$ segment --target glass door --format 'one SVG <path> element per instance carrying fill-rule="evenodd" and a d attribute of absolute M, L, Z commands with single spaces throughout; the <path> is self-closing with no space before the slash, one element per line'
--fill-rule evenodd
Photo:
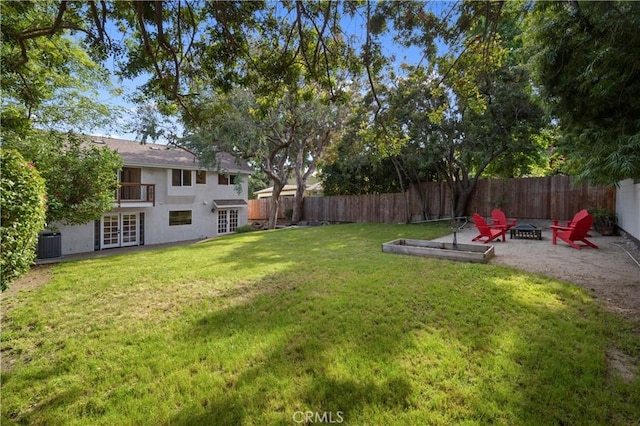
<path fill-rule="evenodd" d="M 226 233 L 235 232 L 238 226 L 238 210 L 218 210 L 218 234 L 222 234 Z"/>
<path fill-rule="evenodd" d="M 238 210 L 229 210 L 229 231 L 234 233 L 237 229 L 238 225 Z"/>
<path fill-rule="evenodd" d="M 228 233 L 228 210 L 218 210 L 218 234 L 221 234 Z"/>
<path fill-rule="evenodd" d="M 101 249 L 119 247 L 120 245 L 119 218 L 119 214 L 109 214 L 103 216 L 102 221 L 102 228 Z"/>
<path fill-rule="evenodd" d="M 121 247 L 138 245 L 140 232 L 139 219 L 138 213 L 125 213 L 121 214 L 107 214 L 103 216 L 101 229 L 102 233 L 101 242 L 101 249 Z"/>
<path fill-rule="evenodd" d="M 138 213 L 132 214 L 121 214 L 120 219 L 121 223 L 120 224 L 122 242 L 122 246 L 130 246 L 138 244 Z"/>

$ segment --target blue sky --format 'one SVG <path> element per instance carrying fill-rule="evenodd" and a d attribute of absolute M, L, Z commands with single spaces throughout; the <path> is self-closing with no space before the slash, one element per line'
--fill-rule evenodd
<path fill-rule="evenodd" d="M 127 122 L 135 115 L 136 105 L 126 98 L 134 93 L 136 88 L 146 82 L 148 76 L 141 76 L 135 79 L 120 81 L 114 76 L 112 80 L 114 87 L 122 88 L 124 93 L 120 96 L 116 96 L 105 90 L 99 90 L 99 100 L 105 104 L 122 108 L 124 112 L 121 118 L 109 128 L 102 128 L 94 129 L 90 132 L 95 135 L 109 136 L 132 140 L 136 139 L 135 133 L 129 132 L 124 129 L 131 123 Z M 383 51 L 389 58 L 392 54 L 395 58 L 394 67 L 398 71 L 401 63 L 416 64 L 423 59 L 422 51 L 417 48 L 405 48 L 393 43 L 392 36 L 388 35 L 383 38 Z M 342 23 L 344 32 L 352 35 L 356 38 L 355 45 L 363 45 L 366 35 L 363 16 L 353 18 L 344 19 Z M 429 8 L 437 8 L 436 12 L 441 12 L 444 7 L 451 4 L 450 2 L 430 2 Z M 115 66 L 115 61 L 111 60 L 106 66 L 112 70 Z M 162 143 L 167 141 L 158 141 Z"/>

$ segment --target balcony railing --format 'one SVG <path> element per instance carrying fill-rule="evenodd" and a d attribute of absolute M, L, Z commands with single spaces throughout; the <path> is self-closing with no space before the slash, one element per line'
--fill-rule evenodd
<path fill-rule="evenodd" d="M 149 203 L 155 206 L 155 184 L 125 183 L 120 183 L 120 186 L 117 191 L 116 198 L 116 203 L 120 206 L 129 203 Z"/>

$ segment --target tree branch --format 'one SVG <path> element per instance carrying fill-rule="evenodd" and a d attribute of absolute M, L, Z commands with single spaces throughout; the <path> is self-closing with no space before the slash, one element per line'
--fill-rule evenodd
<path fill-rule="evenodd" d="M 101 22 L 95 2 L 96 1 L 89 1 L 90 11 L 91 9 L 92 18 L 96 26 L 98 33 L 99 40 L 103 40 L 104 38 L 104 31 L 103 26 Z M 104 4 L 103 2 L 103 6 L 104 8 Z"/>
<path fill-rule="evenodd" d="M 367 27 L 366 31 L 365 52 L 365 67 L 367 72 L 367 76 L 373 98 L 375 102 L 377 107 L 374 116 L 374 120 L 378 122 L 378 112 L 382 109 L 382 105 L 378 97 L 375 87 L 372 73 L 370 65 L 371 59 L 371 33 L 370 28 L 371 8 L 371 4 L 370 0 L 367 0 L 367 10 L 366 23 Z"/>

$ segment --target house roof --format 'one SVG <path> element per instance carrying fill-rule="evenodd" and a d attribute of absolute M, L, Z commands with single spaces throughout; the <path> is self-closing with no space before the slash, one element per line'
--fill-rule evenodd
<path fill-rule="evenodd" d="M 311 192 L 317 192 L 322 191 L 322 185 L 319 181 L 315 183 L 306 185 L 306 191 Z M 283 187 L 282 192 L 295 191 L 298 185 L 292 184 L 287 184 Z M 254 192 L 255 195 L 262 194 L 271 194 L 273 191 L 273 186 Z"/>
<path fill-rule="evenodd" d="M 255 191 L 254 194 L 271 194 L 273 191 L 273 186 L 257 191 Z M 286 184 L 282 189 L 283 193 L 285 191 L 294 191 L 297 187 L 296 185 L 292 184 Z"/>
<path fill-rule="evenodd" d="M 189 151 L 183 148 L 158 144 L 142 144 L 138 142 L 99 136 L 91 136 L 92 142 L 96 144 L 103 144 L 116 151 L 121 155 L 126 165 L 132 165 L 162 167 L 170 168 L 177 167 L 188 169 L 203 169 L 196 155 Z M 232 155 L 225 153 L 220 153 L 218 156 L 218 164 L 215 170 L 244 172 L 249 173 L 253 171 L 248 164 L 238 164 L 236 160 Z"/>

